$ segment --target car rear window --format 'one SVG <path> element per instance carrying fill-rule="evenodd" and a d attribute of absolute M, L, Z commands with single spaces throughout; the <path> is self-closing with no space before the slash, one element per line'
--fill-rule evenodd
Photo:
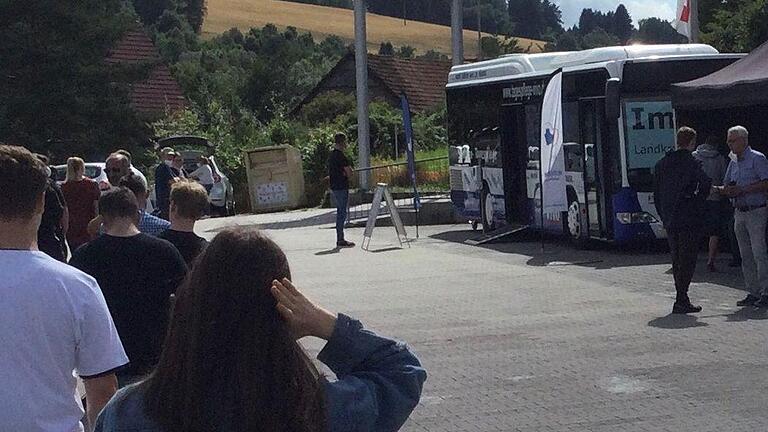
<path fill-rule="evenodd" d="M 94 179 L 100 176 L 102 172 L 102 171 L 101 167 L 97 166 L 90 165 L 86 165 L 85 170 L 85 175 L 89 178 Z"/>

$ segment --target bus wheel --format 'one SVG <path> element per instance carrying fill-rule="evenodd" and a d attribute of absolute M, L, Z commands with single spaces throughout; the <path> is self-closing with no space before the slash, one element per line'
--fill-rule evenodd
<path fill-rule="evenodd" d="M 495 230 L 495 225 L 493 217 L 493 204 L 492 197 L 489 190 L 489 186 L 485 185 L 482 192 L 484 197 L 483 203 L 482 214 L 482 221 L 485 231 L 489 232 Z"/>
<path fill-rule="evenodd" d="M 585 247 L 586 245 L 586 240 L 583 235 L 583 223 L 580 203 L 577 198 L 569 196 L 569 203 L 567 213 L 567 217 L 566 226 L 569 239 L 573 244 L 580 248 Z"/>

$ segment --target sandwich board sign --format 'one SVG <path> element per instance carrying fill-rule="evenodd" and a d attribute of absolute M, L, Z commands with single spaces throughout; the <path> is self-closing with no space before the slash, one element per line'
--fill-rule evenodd
<path fill-rule="evenodd" d="M 382 201 L 386 202 L 401 248 L 404 238 L 407 243 L 407 234 L 387 184 L 383 183 L 379 183 L 375 192 L 365 228 L 363 241 L 361 246 L 364 250 L 368 250 L 377 218 L 381 209 L 381 205 Z"/>

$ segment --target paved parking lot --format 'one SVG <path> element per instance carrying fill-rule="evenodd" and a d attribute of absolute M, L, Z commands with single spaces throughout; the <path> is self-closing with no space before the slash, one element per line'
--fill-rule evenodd
<path fill-rule="evenodd" d="M 727 254 L 719 265 L 727 273 L 709 274 L 700 263 L 690 297 L 705 308 L 697 317 L 669 316 L 674 295 L 668 260 L 664 254 L 603 248 L 581 252 L 564 245 L 547 243 L 543 254 L 537 241 L 524 241 L 481 247 L 464 246 L 463 240 L 474 235 L 463 226 L 422 227 L 420 239 L 401 250 L 391 227 L 376 228 L 370 253 L 359 249 L 334 250 L 333 213 L 327 210 L 309 211 L 202 221 L 199 232 L 210 237 L 224 225 L 261 226 L 287 251 L 297 285 L 330 309 L 353 315 L 375 330 L 407 341 L 421 358 L 429 374 L 421 404 L 403 430 L 407 431 L 768 431 L 768 354 L 767 343 L 768 315 L 734 306 L 741 297 L 739 272 L 726 268 Z M 359 243 L 363 229 L 348 230 L 348 238 Z M 307 341 L 311 350 L 319 349 L 318 341 Z"/>

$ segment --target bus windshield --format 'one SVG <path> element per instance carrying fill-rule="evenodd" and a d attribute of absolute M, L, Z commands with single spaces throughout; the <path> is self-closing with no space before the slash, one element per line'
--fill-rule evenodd
<path fill-rule="evenodd" d="M 653 188 L 653 178 L 655 165 L 666 153 L 674 149 L 675 134 L 674 117 L 671 101 L 658 99 L 628 99 L 623 102 L 625 138 L 627 157 L 627 173 L 630 187 L 639 192 L 650 192 Z"/>

